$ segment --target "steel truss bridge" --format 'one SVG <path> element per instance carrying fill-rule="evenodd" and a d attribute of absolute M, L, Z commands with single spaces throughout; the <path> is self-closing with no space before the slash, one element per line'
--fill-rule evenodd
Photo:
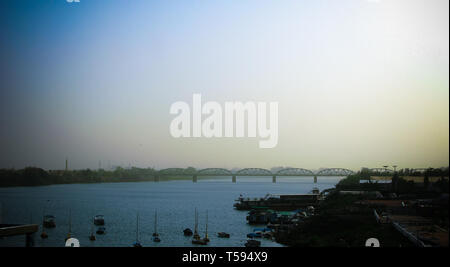
<path fill-rule="evenodd" d="M 317 176 L 347 176 L 355 173 L 354 171 L 342 168 L 330 168 L 322 169 L 316 172 L 301 168 L 286 168 L 273 172 L 269 170 L 261 168 L 246 168 L 233 172 L 227 169 L 221 168 L 208 168 L 199 170 L 176 168 L 169 168 L 158 171 L 158 175 L 154 178 L 159 181 L 159 177 L 164 176 L 177 175 L 188 176 L 192 176 L 195 183 L 199 176 L 232 176 L 232 182 L 236 182 L 236 176 L 268 176 L 272 177 L 272 181 L 276 183 L 276 177 L 298 177 L 302 176 L 309 177 L 314 177 L 314 182 L 317 182 Z"/>

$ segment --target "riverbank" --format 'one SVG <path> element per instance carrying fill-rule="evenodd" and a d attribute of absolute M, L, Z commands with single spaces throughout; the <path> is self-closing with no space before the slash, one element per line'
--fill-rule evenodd
<path fill-rule="evenodd" d="M 372 238 L 377 238 L 384 247 L 412 247 L 411 242 L 399 233 L 390 225 L 379 225 L 376 221 L 373 215 L 373 211 L 367 208 L 354 206 L 353 203 L 359 199 L 354 196 L 339 196 L 338 194 L 332 193 L 320 209 L 320 213 L 305 220 L 297 227 L 293 228 L 289 231 L 279 231 L 276 236 L 276 241 L 287 246 L 312 247 L 363 247 L 367 239 Z"/>
<path fill-rule="evenodd" d="M 316 215 L 306 218 L 299 223 L 278 231 L 275 236 L 277 242 L 289 246 L 312 247 L 363 247 L 368 238 L 377 238 L 383 247 L 410 247 L 419 245 L 424 246 L 441 246 L 448 247 L 448 231 L 449 227 L 448 206 L 448 177 L 443 177 L 433 182 L 419 184 L 404 180 L 395 175 L 391 184 L 367 183 L 360 183 L 360 180 L 368 179 L 360 174 L 356 174 L 340 181 L 334 189 L 328 191 L 325 199 L 320 204 Z M 414 229 L 414 234 L 408 233 L 408 229 Z M 400 227 L 407 230 L 399 231 Z"/>
<path fill-rule="evenodd" d="M 193 179 L 191 175 L 158 175 L 156 170 L 149 168 L 138 168 L 134 167 L 127 169 L 121 168 L 119 167 L 112 171 L 107 171 L 102 169 L 96 170 L 92 170 L 88 169 L 84 170 L 51 170 L 47 171 L 40 168 L 29 167 L 17 170 L 15 169 L 0 169 L 0 187 L 38 186 L 65 184 L 82 184 L 105 183 L 138 182 L 154 182 L 163 181 L 186 180 L 191 180 Z M 204 178 L 206 177 L 197 177 L 198 181 Z M 187 168 L 188 171 L 192 171 L 193 168 Z"/>

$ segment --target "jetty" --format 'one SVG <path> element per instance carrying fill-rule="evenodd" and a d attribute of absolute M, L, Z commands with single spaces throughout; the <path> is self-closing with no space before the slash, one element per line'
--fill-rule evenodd
<path fill-rule="evenodd" d="M 0 224 L 0 237 L 7 237 L 21 235 L 25 235 L 26 237 L 25 246 L 28 247 L 33 247 L 34 245 L 34 234 L 38 231 L 39 227 L 37 224 L 28 224 L 24 225 L 10 224 Z"/>

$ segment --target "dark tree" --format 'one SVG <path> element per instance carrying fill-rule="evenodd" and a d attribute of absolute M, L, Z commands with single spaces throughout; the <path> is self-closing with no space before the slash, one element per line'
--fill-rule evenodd
<path fill-rule="evenodd" d="M 392 178 L 392 191 L 396 193 L 398 192 L 398 188 L 399 176 L 397 172 L 395 172 Z"/>
<path fill-rule="evenodd" d="M 424 187 L 426 191 L 429 187 L 429 180 L 428 173 L 427 171 L 424 175 Z"/>

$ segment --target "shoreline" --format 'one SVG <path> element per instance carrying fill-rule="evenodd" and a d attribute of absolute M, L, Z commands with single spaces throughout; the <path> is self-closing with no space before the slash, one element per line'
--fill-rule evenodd
<path fill-rule="evenodd" d="M 39 187 L 57 185 L 74 185 L 78 184 L 82 185 L 87 184 L 106 184 L 111 183 L 109 184 L 122 183 L 136 183 L 147 182 L 156 183 L 160 182 L 181 181 L 192 181 L 192 177 L 168 177 L 166 178 L 161 178 L 157 181 L 154 180 L 156 179 L 140 180 L 125 180 L 127 179 L 112 181 L 95 181 L 89 182 L 91 181 L 81 182 L 70 182 L 58 183 L 54 183 L 35 185 L 10 185 L 0 186 L 0 188 L 13 188 L 26 187 L 24 188 L 31 187 Z M 198 180 L 210 180 L 219 179 L 222 177 L 208 177 L 204 176 L 206 177 L 199 177 Z"/>

